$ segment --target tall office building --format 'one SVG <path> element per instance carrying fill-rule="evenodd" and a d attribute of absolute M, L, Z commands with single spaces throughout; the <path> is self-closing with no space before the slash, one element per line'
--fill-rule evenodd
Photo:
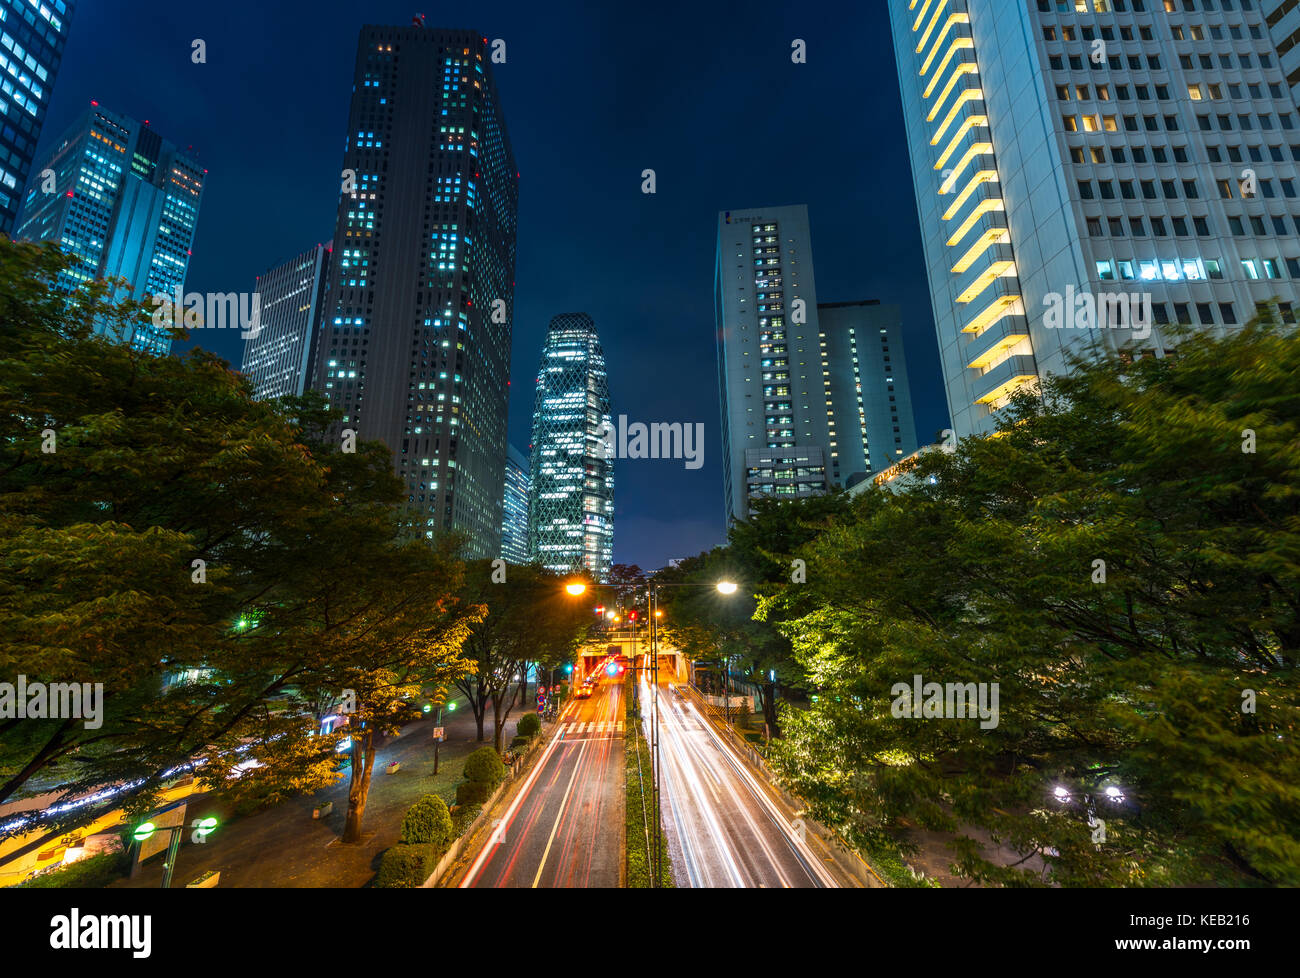
<path fill-rule="evenodd" d="M 1296 102 L 1300 106 L 1300 0 L 1261 0 L 1267 26 L 1279 57 L 1279 64 Z"/>
<path fill-rule="evenodd" d="M 609 389 L 604 355 L 592 318 L 583 312 L 558 315 L 551 320 L 538 374 L 532 434 L 530 489 L 529 538 L 532 559 L 560 573 L 583 567 L 598 581 L 607 580 L 613 552 L 613 459 L 607 445 L 614 440 Z"/>
<path fill-rule="evenodd" d="M 0 0 L 0 234 L 9 234 L 15 226 L 23 191 L 31 175 L 31 169 L 75 9 L 75 0 Z"/>
<path fill-rule="evenodd" d="M 831 481 L 840 486 L 849 486 L 911 454 L 918 447 L 902 332 L 901 309 L 894 305 L 881 305 L 877 299 L 854 302 L 824 303 L 817 306 L 823 380 L 828 410 Z"/>
<path fill-rule="evenodd" d="M 715 296 L 726 508 L 728 519 L 746 519 L 752 497 L 803 498 L 845 486 L 905 453 L 915 437 L 898 310 L 871 302 L 818 304 L 807 207 L 799 205 L 720 213 L 715 276 Z"/>
<path fill-rule="evenodd" d="M 71 290 L 92 279 L 125 279 L 133 299 L 148 302 L 158 295 L 170 297 L 184 287 L 207 173 L 190 152 L 183 151 L 137 120 L 96 106 L 82 116 L 57 143 L 39 171 L 53 170 L 56 192 L 48 193 L 41 180 L 34 180 L 27 193 L 14 235 L 15 239 L 58 242 L 65 251 L 81 259 L 81 264 L 62 275 L 58 287 Z M 166 328 L 146 320 L 117 340 L 163 356 L 170 351 L 171 338 Z M 125 289 L 116 297 L 127 298 Z"/>
<path fill-rule="evenodd" d="M 429 538 L 448 530 L 465 534 L 467 558 L 495 558 L 500 553 L 507 442 L 507 413 L 513 303 L 518 179 L 485 40 L 473 31 L 367 25 L 360 32 L 328 297 L 315 378 L 348 427 L 389 446 L 407 490 L 411 524 Z"/>
<path fill-rule="evenodd" d="M 505 481 L 501 558 L 511 563 L 524 564 L 530 562 L 529 533 L 530 462 L 514 445 L 509 445 Z"/>
<path fill-rule="evenodd" d="M 258 276 L 256 284 L 260 313 L 259 328 L 246 338 L 241 372 L 253 383 L 256 398 L 263 399 L 300 395 L 313 384 L 311 374 L 315 366 L 332 254 L 331 243 L 316 246 Z"/>
<path fill-rule="evenodd" d="M 908 145 L 949 406 L 957 435 L 989 431 L 1013 390 L 1068 368 L 1068 357 L 1092 346 L 1164 357 L 1175 347 L 1158 325 L 1175 321 L 1218 332 L 1244 323 L 1275 296 L 1290 321 L 1300 279 L 1300 119 L 1260 4 L 1115 0 L 889 0 Z M 1100 302 L 1106 315 L 1091 315 Z"/>

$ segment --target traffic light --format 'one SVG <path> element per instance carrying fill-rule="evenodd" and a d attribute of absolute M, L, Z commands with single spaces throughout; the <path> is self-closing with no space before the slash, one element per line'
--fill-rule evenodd
<path fill-rule="evenodd" d="M 634 621 L 637 620 L 638 614 L 635 610 L 630 612 L 628 616 L 630 620 Z"/>
<path fill-rule="evenodd" d="M 572 675 L 573 671 L 573 664 L 569 664 L 565 666 L 565 671 L 567 675 Z"/>

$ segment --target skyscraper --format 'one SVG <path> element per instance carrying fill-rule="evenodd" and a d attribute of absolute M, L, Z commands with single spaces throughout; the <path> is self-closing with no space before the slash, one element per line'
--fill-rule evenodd
<path fill-rule="evenodd" d="M 530 462 L 514 445 L 509 445 L 505 481 L 501 558 L 511 563 L 524 564 L 530 562 L 529 535 Z"/>
<path fill-rule="evenodd" d="M 832 483 L 846 487 L 912 453 L 918 446 L 902 331 L 901 309 L 896 305 L 881 305 L 877 299 L 853 302 L 823 303 L 818 308 L 822 373 L 828 410 L 830 473 Z"/>
<path fill-rule="evenodd" d="M 75 9 L 75 0 L 0 0 L 0 95 L 0 233 L 9 234 L 14 228 L 24 189 L 28 180 Z"/>
<path fill-rule="evenodd" d="M 514 278 L 518 178 L 484 37 L 469 31 L 411 27 L 365 26 L 359 38 L 329 290 L 315 376 L 321 390 L 342 413 L 345 426 L 388 445 L 407 490 L 411 524 L 429 538 L 446 530 L 466 535 L 466 557 L 493 558 L 500 554 Z"/>
<path fill-rule="evenodd" d="M 259 276 L 256 284 L 259 297 L 260 328 L 246 339 L 241 371 L 253 382 L 256 398 L 265 399 L 302 394 L 312 383 L 311 372 L 314 368 L 332 256 L 332 243 L 316 246 Z"/>
<path fill-rule="evenodd" d="M 714 289 L 727 518 L 746 519 L 752 497 L 803 498 L 843 486 L 905 454 L 915 438 L 898 309 L 873 302 L 818 304 L 807 207 L 800 205 L 720 213 Z"/>
<path fill-rule="evenodd" d="M 562 572 L 586 568 L 598 581 L 606 581 L 613 559 L 613 460 L 607 446 L 613 427 L 605 359 L 592 318 L 583 312 L 558 315 L 551 320 L 539 370 L 532 433 L 529 535 L 532 557 L 550 569 Z"/>
<path fill-rule="evenodd" d="M 63 275 L 57 286 L 71 290 L 94 278 L 125 279 L 135 300 L 147 302 L 160 295 L 171 297 L 185 283 L 207 172 L 190 152 L 180 150 L 143 123 L 96 106 L 86 113 L 63 135 L 39 170 L 53 170 L 55 190 L 48 192 L 42 180 L 34 180 L 26 195 L 14 236 L 19 240 L 54 241 L 83 262 Z M 171 338 L 165 327 L 146 322 L 119 340 L 164 356 L 170 349 Z"/>
<path fill-rule="evenodd" d="M 1279 63 L 1296 102 L 1300 105 L 1300 0 L 1262 0 L 1266 23 L 1279 56 Z"/>
<path fill-rule="evenodd" d="M 1276 296 L 1284 319 L 1293 321 L 1300 269 L 1300 118 L 1260 5 L 1083 0 L 1006 3 L 999 0 L 891 0 L 889 7 L 913 177 L 948 401 L 956 435 L 990 431 L 1012 391 L 1068 369 L 1069 356 L 1093 345 L 1139 356 L 1169 356 L 1175 345 L 1159 324 L 1177 321 L 1216 332 L 1237 327 Z"/>

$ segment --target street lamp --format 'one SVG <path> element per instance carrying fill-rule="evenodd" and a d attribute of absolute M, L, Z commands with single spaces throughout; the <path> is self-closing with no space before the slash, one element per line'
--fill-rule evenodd
<path fill-rule="evenodd" d="M 733 582 L 724 580 L 717 583 L 716 588 L 719 592 L 725 595 L 729 595 L 734 594 L 737 590 L 737 585 Z"/>

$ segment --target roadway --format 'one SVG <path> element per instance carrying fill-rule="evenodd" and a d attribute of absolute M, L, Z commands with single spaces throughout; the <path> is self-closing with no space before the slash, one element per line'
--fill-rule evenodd
<path fill-rule="evenodd" d="M 560 719 L 562 731 L 547 748 L 511 798 L 498 823 L 480 833 L 482 846 L 459 881 L 459 887 L 531 887 L 536 888 L 619 887 L 622 873 L 624 738 L 624 710 L 622 681 L 605 679 L 598 683 L 591 699 L 571 699 Z"/>
<path fill-rule="evenodd" d="M 788 887 L 793 888 L 837 887 L 840 883 L 808 846 L 797 826 L 750 769 L 690 701 L 660 685 L 660 717 L 661 792 L 665 832 L 677 887 L 738 888 Z M 641 686 L 647 718 L 651 696 L 649 685 Z"/>

